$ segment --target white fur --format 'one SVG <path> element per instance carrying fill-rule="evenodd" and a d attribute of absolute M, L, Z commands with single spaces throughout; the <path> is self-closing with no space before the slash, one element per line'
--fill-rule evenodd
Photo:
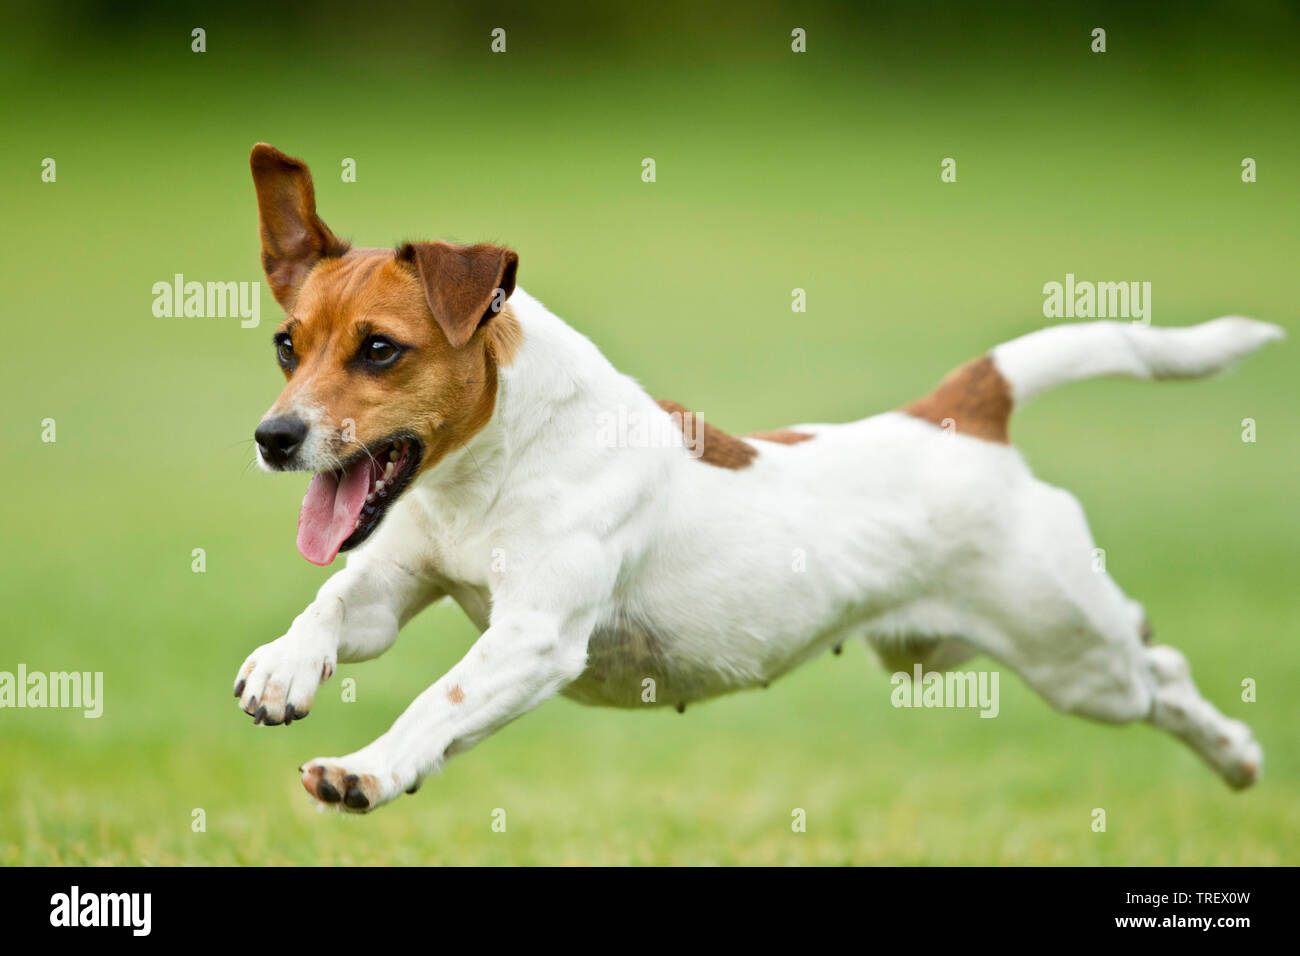
<path fill-rule="evenodd" d="M 993 348 L 992 353 L 997 366 L 1012 386 L 1014 400 L 1018 406 L 1043 391 L 1070 382 L 1111 375 L 1148 379 L 1196 378 L 1219 371 L 1269 341 L 1284 337 L 1282 328 L 1242 317 L 1230 316 L 1185 328 L 1162 328 L 1112 321 L 1099 321 L 1046 328 Z"/>
<path fill-rule="evenodd" d="M 1059 710 L 1113 723 L 1145 719 L 1187 741 L 1235 786 L 1253 782 L 1263 758 L 1248 729 L 1201 700 L 1176 650 L 1143 646 L 1143 610 L 1092 564 L 1093 540 L 1076 498 L 1035 479 L 1016 449 L 955 434 L 895 411 L 851 423 L 795 425 L 816 438 L 793 446 L 755 440 L 757 459 L 741 471 L 715 467 L 687 454 L 679 429 L 635 381 L 615 369 L 590 342 L 519 289 L 510 303 L 523 328 L 523 344 L 512 364 L 502 369 L 495 415 L 479 434 L 420 478 L 282 638 L 253 652 L 242 669 L 248 697 L 307 705 L 332 663 L 371 659 L 392 645 L 402 624 L 434 600 L 451 595 L 483 633 L 463 659 L 421 695 L 384 735 L 357 753 L 307 764 L 377 777 L 381 803 L 416 785 L 446 760 L 558 692 L 585 703 L 633 707 L 680 704 L 766 683 L 850 635 L 942 668 L 981 652 L 1014 670 Z M 1097 374 L 1204 375 L 1277 335 L 1274 327 L 1234 317 L 1187 329 L 1145 329 L 1104 322 L 1047 329 L 995 348 L 992 355 L 1020 401 L 1058 383 Z M 654 426 L 635 447 L 608 447 L 600 423 L 635 413 Z"/>

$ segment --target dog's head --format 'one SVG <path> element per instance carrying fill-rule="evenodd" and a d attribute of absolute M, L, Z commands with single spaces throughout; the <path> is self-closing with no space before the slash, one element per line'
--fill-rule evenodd
<path fill-rule="evenodd" d="M 462 246 L 444 242 L 406 243 L 395 249 L 355 249 L 337 237 L 318 216 L 308 166 L 263 143 L 252 150 L 251 165 L 258 203 L 263 265 L 272 293 L 288 315 L 274 334 L 274 350 L 288 383 L 255 432 L 259 461 L 265 469 L 314 471 L 300 516 L 297 543 L 304 557 L 321 566 L 365 540 L 415 478 L 466 442 L 488 422 L 494 411 L 498 366 L 507 363 L 519 336 L 518 324 L 504 305 L 514 288 L 518 257 L 512 250 L 489 244 Z"/>

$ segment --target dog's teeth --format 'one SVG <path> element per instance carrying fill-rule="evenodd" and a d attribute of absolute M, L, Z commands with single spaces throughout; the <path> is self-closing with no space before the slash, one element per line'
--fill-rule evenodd
<path fill-rule="evenodd" d="M 384 476 L 384 480 L 389 479 L 395 469 L 395 464 L 391 461 L 385 466 Z"/>
<path fill-rule="evenodd" d="M 381 479 L 376 482 L 375 489 L 376 493 L 382 492 L 385 486 L 385 480 Z"/>
<path fill-rule="evenodd" d="M 372 503 L 375 499 L 375 493 L 372 492 L 368 494 L 366 499 L 367 503 Z"/>
<path fill-rule="evenodd" d="M 395 446 L 390 452 L 389 457 L 391 462 L 396 462 L 400 457 L 398 449 Z"/>

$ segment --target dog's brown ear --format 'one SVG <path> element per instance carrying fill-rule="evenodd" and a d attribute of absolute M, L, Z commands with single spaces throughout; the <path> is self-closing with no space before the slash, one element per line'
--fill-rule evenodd
<path fill-rule="evenodd" d="M 512 250 L 491 244 L 459 245 L 439 241 L 426 243 L 406 243 L 397 250 L 397 259 L 414 264 L 422 282 L 428 305 L 451 345 L 458 348 L 468 342 L 478 327 L 500 311 L 514 290 L 519 256 Z"/>
<path fill-rule="evenodd" d="M 266 143 L 258 143 L 253 147 L 250 162 L 258 203 L 263 267 L 273 294 L 283 308 L 289 310 L 305 277 L 321 258 L 345 254 L 349 244 L 338 239 L 316 214 L 314 187 L 308 167 L 301 161 L 288 156 Z"/>

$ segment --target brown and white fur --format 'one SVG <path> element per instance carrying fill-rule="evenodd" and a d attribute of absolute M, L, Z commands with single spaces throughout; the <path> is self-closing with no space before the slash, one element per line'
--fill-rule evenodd
<path fill-rule="evenodd" d="M 1091 561 L 1094 544 L 1077 499 L 1036 479 L 1007 437 L 1011 410 L 1046 388 L 1099 374 L 1174 379 L 1210 374 L 1281 334 L 1275 326 L 1236 317 L 1173 330 L 1101 321 L 1046 329 L 1005 344 L 954 372 L 930 395 L 903 408 L 845 424 L 809 424 L 741 439 L 699 424 L 679 406 L 654 400 L 582 336 L 515 285 L 516 255 L 500 246 L 418 242 L 395 249 L 351 249 L 319 220 L 307 166 L 261 143 L 252 152 L 265 272 L 288 317 L 276 336 L 287 385 L 258 429 L 259 458 L 267 469 L 313 472 L 298 535 L 304 556 L 327 564 L 340 549 L 355 549 L 283 636 L 254 650 L 237 672 L 236 697 L 258 724 L 287 724 L 302 718 L 339 663 L 372 659 L 390 648 L 404 623 L 433 602 L 450 595 L 482 633 L 462 660 L 421 694 L 383 736 L 351 755 L 311 759 L 301 772 L 314 799 L 360 813 L 412 790 L 446 761 L 557 693 L 585 703 L 625 707 L 676 706 L 767 683 L 850 636 L 863 636 L 892 667 L 947 668 L 981 652 L 1017 673 L 1058 710 L 1112 723 L 1145 720 L 1188 744 L 1235 788 L 1255 781 L 1263 756 L 1249 729 L 1202 699 L 1178 650 L 1149 644 L 1145 612 Z M 611 421 L 632 427 L 611 438 Z"/>

